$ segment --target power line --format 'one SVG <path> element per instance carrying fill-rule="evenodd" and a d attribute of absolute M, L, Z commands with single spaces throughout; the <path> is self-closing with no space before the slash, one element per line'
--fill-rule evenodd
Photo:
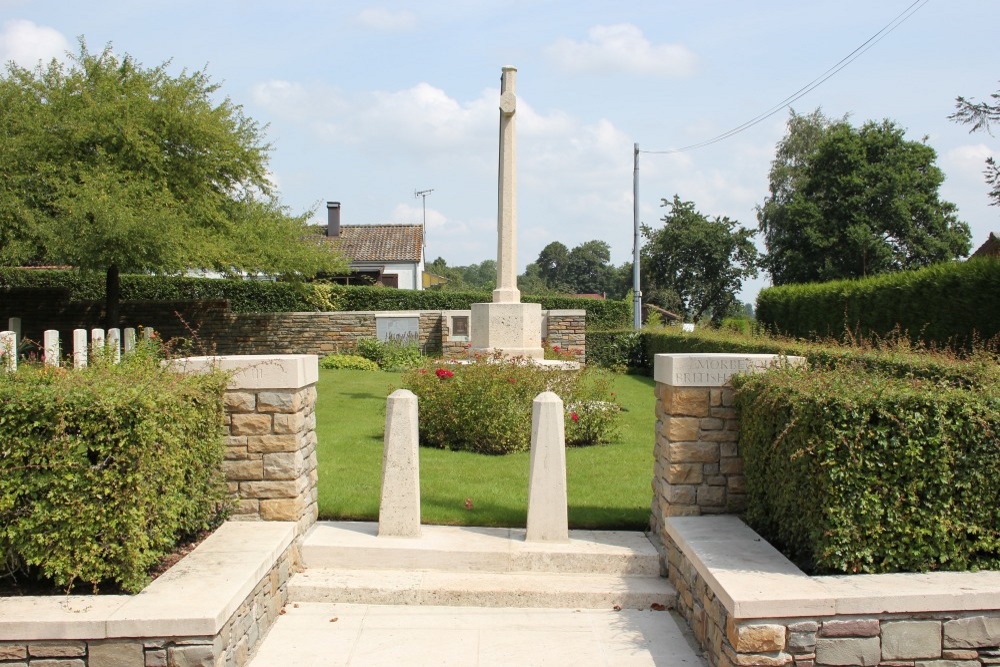
<path fill-rule="evenodd" d="M 657 151 L 643 150 L 642 153 L 659 154 L 668 154 L 688 151 L 714 144 L 740 133 L 776 114 L 813 90 L 853 62 L 903 23 L 931 0 L 916 0 L 881 29 L 833 66 L 804 86 L 761 114 L 726 132 L 708 140 L 676 149 Z"/>

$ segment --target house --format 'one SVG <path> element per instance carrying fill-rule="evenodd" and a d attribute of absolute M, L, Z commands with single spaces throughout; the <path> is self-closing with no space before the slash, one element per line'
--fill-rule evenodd
<path fill-rule="evenodd" d="M 987 257 L 1000 258 L 1000 239 L 995 234 L 991 232 L 987 241 L 974 252 L 969 259 Z"/>
<path fill-rule="evenodd" d="M 328 222 L 325 232 L 326 239 L 350 260 L 351 272 L 348 276 L 331 276 L 330 281 L 345 284 L 371 284 L 408 289 L 422 290 L 424 286 L 424 251 L 423 226 L 419 224 L 381 224 L 341 225 L 341 207 L 339 202 L 327 202 Z"/>

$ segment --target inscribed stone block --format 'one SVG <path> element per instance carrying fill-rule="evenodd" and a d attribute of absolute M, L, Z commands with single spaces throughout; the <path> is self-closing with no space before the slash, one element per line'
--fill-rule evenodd
<path fill-rule="evenodd" d="M 935 658 L 941 655 L 941 621 L 926 620 L 928 621 L 908 621 L 884 622 L 881 626 L 882 656 L 883 660 L 900 660 L 924 658 Z"/>
<path fill-rule="evenodd" d="M 817 639 L 816 646 L 816 661 L 821 664 L 828 665 L 852 665 L 869 666 L 878 665 L 881 658 L 880 640 L 876 635 L 871 637 L 845 638 L 832 638 L 822 637 Z"/>

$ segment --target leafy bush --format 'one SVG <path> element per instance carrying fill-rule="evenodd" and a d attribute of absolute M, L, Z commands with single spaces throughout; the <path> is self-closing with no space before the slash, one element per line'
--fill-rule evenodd
<path fill-rule="evenodd" d="M 587 363 L 620 372 L 631 370 L 646 370 L 651 371 L 652 359 L 647 357 L 644 342 L 644 334 L 631 329 L 611 331 L 587 332 Z"/>
<path fill-rule="evenodd" d="M 172 549 L 179 537 L 207 528 L 218 519 L 227 493 L 221 467 L 223 456 L 223 394 L 227 380 L 224 374 L 183 375 L 162 367 L 152 353 L 136 351 L 117 365 L 99 362 L 79 371 L 25 364 L 14 373 L 0 373 L 0 545 L 0 559 L 17 575 L 40 576 L 67 590 L 80 582 L 94 586 L 112 582 L 133 593 L 145 586 L 147 569 Z"/>
<path fill-rule="evenodd" d="M 404 371 L 417 367 L 424 362 L 417 342 L 406 342 L 394 340 L 384 341 L 372 338 L 362 338 L 357 341 L 356 348 L 358 355 L 375 363 L 383 370 L 394 372 Z"/>
<path fill-rule="evenodd" d="M 376 371 L 380 370 L 379 365 L 373 361 L 364 357 L 356 355 L 340 354 L 329 354 L 319 361 L 319 367 L 326 369 L 345 369 L 371 371 Z"/>
<path fill-rule="evenodd" d="M 522 359 L 505 359 L 499 356 L 484 357 L 478 354 L 470 363 L 427 367 L 413 370 L 404 375 L 403 384 L 419 397 L 421 444 L 447 449 L 471 451 L 488 454 L 503 454 L 529 450 L 530 444 L 533 399 L 542 391 L 554 391 L 564 402 L 567 445 L 593 444 L 609 441 L 616 432 L 620 409 L 609 389 L 609 379 L 598 371 L 545 369 Z"/>
<path fill-rule="evenodd" d="M 861 338 L 885 337 L 902 330 L 913 341 L 968 350 L 978 342 L 1000 336 L 1000 310 L 990 305 L 1000 301 L 1000 260 L 985 258 L 969 261 L 942 264 L 918 270 L 881 275 L 861 280 L 847 280 L 816 284 L 788 285 L 762 290 L 757 301 L 756 312 L 758 320 L 769 329 L 784 335 L 808 338 L 840 338 L 848 331 Z"/>
<path fill-rule="evenodd" d="M 974 390 L 922 378 L 898 378 L 875 372 L 825 369 L 782 371 L 735 377 L 748 496 L 747 522 L 809 572 L 871 573 L 901 571 L 958 570 L 1000 567 L 1000 391 L 1000 384 L 993 380 Z"/>

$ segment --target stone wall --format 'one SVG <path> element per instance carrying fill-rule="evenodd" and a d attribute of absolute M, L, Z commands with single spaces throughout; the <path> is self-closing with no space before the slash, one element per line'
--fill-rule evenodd
<path fill-rule="evenodd" d="M 318 507 L 315 404 L 318 361 L 316 355 L 274 355 L 270 356 L 229 356 L 176 359 L 174 365 L 189 372 L 196 372 L 209 367 L 218 367 L 233 373 L 225 395 L 226 423 L 229 433 L 226 439 L 227 448 L 223 465 L 227 483 L 236 504 L 231 520 L 295 521 L 300 535 L 318 518 Z"/>
<path fill-rule="evenodd" d="M 890 667 L 981 667 L 1000 664 L 1000 610 L 952 611 L 924 611 L 917 595 L 911 595 L 913 611 L 890 613 L 846 614 L 763 618 L 735 618 L 722 602 L 729 594 L 702 576 L 689 556 L 668 536 L 666 542 L 669 578 L 678 593 L 677 610 L 689 624 L 711 667 L 783 666 L 796 667 L 829 667 L 851 665 Z M 915 590 L 891 585 L 886 588 L 886 597 Z M 765 576 L 766 566 L 756 576 Z"/>
<path fill-rule="evenodd" d="M 359 338 L 376 338 L 376 316 L 403 313 L 350 312 L 232 313 L 226 301 L 166 301 L 162 302 L 122 302 L 121 317 L 124 326 L 151 326 L 166 340 L 178 338 L 192 341 L 191 353 L 221 355 L 307 354 L 323 356 L 331 353 L 351 351 Z M 65 290 L 42 291 L 7 290 L 0 301 L 0 328 L 12 317 L 22 318 L 22 338 L 40 344 L 44 329 L 58 329 L 65 350 L 75 328 L 89 329 L 102 326 L 103 309 L 100 304 L 66 301 Z M 419 318 L 420 345 L 424 354 L 458 358 L 466 356 L 467 338 L 451 336 L 448 324 L 448 315 L 466 311 L 421 311 L 411 313 Z M 543 334 L 549 345 L 572 350 L 579 361 L 585 360 L 585 310 L 554 310 L 543 312 Z"/>
<path fill-rule="evenodd" d="M 288 599 L 287 583 L 298 559 L 297 547 L 292 542 L 280 555 L 218 632 L 213 635 L 124 637 L 101 639 L 0 640 L 0 667 L 162 667 L 188 665 L 227 667 L 240 667 L 246 664 L 280 614 Z M 86 636 L 86 629 L 81 628 L 70 636 Z"/>

